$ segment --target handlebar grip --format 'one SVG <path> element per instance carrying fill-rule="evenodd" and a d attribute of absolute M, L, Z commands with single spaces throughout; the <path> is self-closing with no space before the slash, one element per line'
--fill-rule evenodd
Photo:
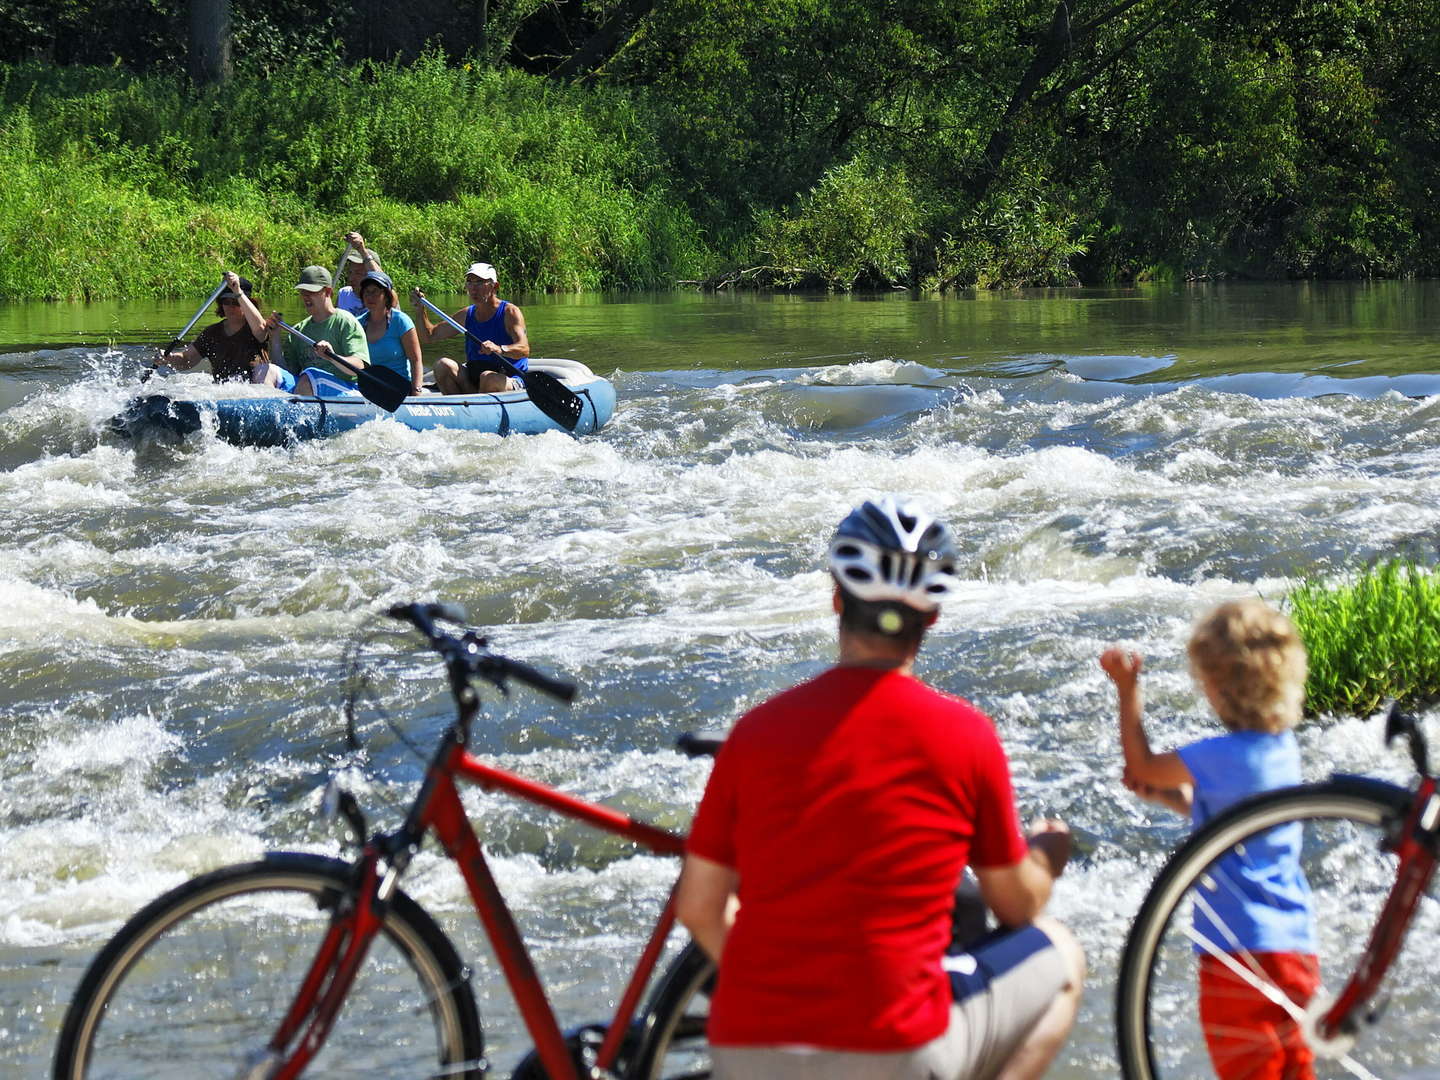
<path fill-rule="evenodd" d="M 507 659 L 505 667 L 509 675 L 541 692 L 567 703 L 573 701 L 578 689 L 574 682 L 548 676 L 527 664 Z"/>
<path fill-rule="evenodd" d="M 435 619 L 464 624 L 468 619 L 466 612 L 457 605 L 445 603 L 411 603 L 393 605 L 385 610 L 388 616 L 404 621 L 410 622 L 423 630 L 428 628 L 423 624 Z"/>

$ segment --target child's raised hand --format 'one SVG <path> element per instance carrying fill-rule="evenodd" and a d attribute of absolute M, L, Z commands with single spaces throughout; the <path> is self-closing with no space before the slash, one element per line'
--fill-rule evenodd
<path fill-rule="evenodd" d="M 1138 653 L 1111 646 L 1098 657 L 1100 666 L 1117 686 L 1125 688 L 1134 686 L 1143 667 L 1143 659 Z"/>

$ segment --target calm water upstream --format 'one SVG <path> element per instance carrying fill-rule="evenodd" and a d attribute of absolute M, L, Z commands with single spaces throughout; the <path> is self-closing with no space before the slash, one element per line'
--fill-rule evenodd
<path fill-rule="evenodd" d="M 834 635 L 822 555 L 828 531 L 853 502 L 891 489 L 917 494 L 958 528 L 967 586 L 942 619 L 919 666 L 925 677 L 989 710 L 1010 750 L 1023 810 L 1067 818 L 1081 848 L 1053 903 L 1089 949 L 1092 977 L 1083 1019 L 1054 1076 L 1113 1077 L 1111 1002 L 1119 947 L 1152 873 L 1184 828 L 1122 790 L 1110 692 L 1094 659 L 1107 642 L 1134 642 L 1147 653 L 1153 729 L 1167 745 L 1212 729 L 1185 672 L 1182 647 L 1192 618 L 1215 601 L 1256 592 L 1278 599 L 1292 577 L 1402 552 L 1433 557 L 1440 518 L 1439 285 L 1426 283 L 1080 290 L 969 297 L 530 299 L 525 308 L 538 355 L 571 356 L 614 378 L 621 401 L 612 425 L 593 438 L 416 434 L 388 422 L 294 449 L 241 449 L 198 436 L 178 446 L 129 446 L 103 432 L 135 387 L 144 342 L 167 338 L 190 317 L 194 302 L 142 307 L 19 305 L 0 310 L 0 1076 L 43 1074 L 65 1003 L 88 958 L 130 912 L 188 875 L 280 846 L 337 852 L 337 832 L 314 813 L 341 744 L 342 648 L 365 632 L 383 706 L 422 745 L 442 727 L 448 702 L 432 663 L 372 615 L 381 604 L 433 597 L 461 603 L 504 652 L 580 680 L 584 695 L 567 711 L 522 692 L 490 712 L 477 741 L 482 753 L 522 773 L 680 829 L 699 795 L 707 769 L 671 751 L 675 732 L 723 724 L 763 697 L 823 668 Z M 533 811 L 475 792 L 468 800 L 569 1025 L 606 1015 L 623 966 L 662 901 L 674 867 Z M 407 884 L 476 960 L 484 1021 L 503 1075 L 525 1044 L 454 873 L 428 852 Z M 1308 771 L 1404 772 L 1372 724 L 1335 718 L 1302 729 Z M 409 797 L 421 767 L 371 709 L 373 810 Z"/>

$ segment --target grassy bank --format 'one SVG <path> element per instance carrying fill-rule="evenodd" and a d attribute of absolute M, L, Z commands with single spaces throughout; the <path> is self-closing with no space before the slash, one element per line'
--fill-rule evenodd
<path fill-rule="evenodd" d="M 1440 699 L 1440 576 L 1406 561 L 1382 563 L 1350 578 L 1337 581 L 1306 579 L 1289 594 L 1285 604 L 1305 643 L 1310 664 L 1307 692 L 1307 712 L 1368 715 L 1391 697 L 1410 705 L 1425 705 Z"/>
<path fill-rule="evenodd" d="M 340 81 L 294 72 L 238 80 L 222 94 L 197 95 L 169 78 L 140 78 L 118 69 L 0 68 L 0 163 L 7 189 L 0 206 L 0 300 L 190 295 L 207 290 L 221 266 L 238 268 L 267 288 L 290 285 L 300 266 L 314 261 L 333 266 L 348 229 L 359 228 L 401 284 L 455 288 L 466 264 L 480 257 L 497 263 L 507 288 L 564 291 L 670 287 L 677 278 L 705 277 L 714 261 L 693 218 L 666 186 L 658 147 L 621 97 L 563 89 L 519 72 L 448 68 L 434 57 L 407 67 L 366 63 Z"/>

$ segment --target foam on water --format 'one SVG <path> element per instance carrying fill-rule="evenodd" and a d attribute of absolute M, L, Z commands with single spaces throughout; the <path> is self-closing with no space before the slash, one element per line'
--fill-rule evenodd
<path fill-rule="evenodd" d="M 1137 384 L 1172 358 L 1039 355 L 959 370 L 932 360 L 863 359 L 798 369 L 619 373 L 620 411 L 597 438 L 411 431 L 389 421 L 291 449 L 235 448 L 200 433 L 175 446 L 128 446 L 102 430 L 133 387 L 107 369 L 30 392 L 0 415 L 0 643 L 7 724 L 0 731 L 0 887 L 17 902 L 0 917 L 0 968 L 40 950 L 72 967 L 143 901 L 195 872 L 281 846 L 339 853 L 339 830 L 315 816 L 327 774 L 343 764 L 341 650 L 384 603 L 437 597 L 460 603 L 505 653 L 578 679 L 583 695 L 566 711 L 523 691 L 486 707 L 474 749 L 503 767 L 681 830 L 709 771 L 669 749 L 681 729 L 723 726 L 748 705 L 823 668 L 834 646 L 823 545 L 838 516 L 857 501 L 892 489 L 914 494 L 956 525 L 964 581 L 922 657 L 922 674 L 990 710 L 1010 750 L 1023 810 L 1065 815 L 1082 846 L 1054 901 L 1088 947 L 1097 988 L 1082 1026 L 1104 1028 L 1115 951 L 1151 873 L 1185 825 L 1138 803 L 1120 785 L 1111 691 L 1094 658 L 1112 641 L 1143 649 L 1156 741 L 1168 745 L 1215 730 L 1185 671 L 1184 641 L 1195 616 L 1223 598 L 1280 595 L 1295 575 L 1427 544 L 1440 523 L 1438 406 L 1396 396 L 1259 399 L 1192 385 Z M 673 880 L 675 864 L 491 793 L 464 793 L 521 923 L 541 941 L 542 968 L 595 1002 L 615 995 L 616 954 L 633 950 Z M 427 752 L 450 710 L 435 664 L 400 633 L 379 633 L 364 651 L 390 719 Z M 1364 721 L 1327 718 L 1301 729 L 1310 776 L 1341 767 L 1403 778 L 1405 765 Z M 362 805 L 387 822 L 413 794 L 423 767 L 368 704 Z M 405 885 L 462 937 L 466 956 L 484 954 L 459 876 L 428 848 Z M 1113 1075 L 1104 1046 L 1082 1042 L 1068 1060 L 1075 1075 Z M 0 994 L 0 1015 L 35 984 L 25 973 Z"/>

